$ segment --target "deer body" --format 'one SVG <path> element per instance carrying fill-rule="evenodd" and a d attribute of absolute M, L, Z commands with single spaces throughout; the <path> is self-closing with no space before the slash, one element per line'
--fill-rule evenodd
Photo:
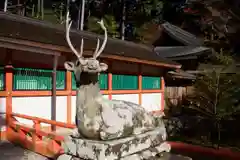
<path fill-rule="evenodd" d="M 100 23 L 101 28 L 105 31 L 105 35 L 103 44 L 99 50 L 99 39 L 97 45 L 97 46 L 92 58 L 83 58 L 81 53 L 79 54 L 74 48 L 71 43 L 69 36 L 69 31 L 72 23 L 68 26 L 69 21 L 67 16 L 67 21 L 66 25 L 67 29 L 66 36 L 67 41 L 71 49 L 78 59 L 75 63 L 71 62 L 65 62 L 65 68 L 69 71 L 74 72 L 75 78 L 78 85 L 77 93 L 76 112 L 76 124 L 80 135 L 88 139 L 103 140 L 107 140 L 116 139 L 133 135 L 139 134 L 155 129 L 159 122 L 163 125 L 162 119 L 157 119 L 143 108 L 136 104 L 130 102 L 117 100 L 109 100 L 104 98 L 100 92 L 98 81 L 98 76 L 100 72 L 107 70 L 108 66 L 104 63 L 100 63 L 96 58 L 100 55 L 104 48 L 106 44 L 107 40 L 107 32 L 102 20 Z"/>
<path fill-rule="evenodd" d="M 80 81 L 80 86 L 77 91 L 76 118 L 77 123 L 78 131 L 81 135 L 87 138 L 94 139 L 99 139 L 106 140 L 119 138 L 128 136 L 134 134 L 139 134 L 150 130 L 155 128 L 155 121 L 154 117 L 143 109 L 143 108 L 136 104 L 129 102 L 117 100 L 110 100 L 106 99 L 101 95 L 100 90 L 98 83 L 96 80 L 97 74 L 95 78 L 94 76 L 85 74 L 81 79 L 89 79 L 90 76 L 94 80 L 88 80 L 89 84 L 82 85 Z"/>

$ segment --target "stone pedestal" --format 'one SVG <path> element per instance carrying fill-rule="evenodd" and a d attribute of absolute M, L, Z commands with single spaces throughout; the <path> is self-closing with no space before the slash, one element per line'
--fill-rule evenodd
<path fill-rule="evenodd" d="M 170 145 L 165 142 L 166 134 L 165 128 L 161 127 L 151 131 L 137 135 L 120 139 L 108 141 L 98 141 L 78 138 L 68 137 L 63 145 L 66 154 L 61 157 L 66 157 L 62 160 L 67 160 L 67 157 L 74 159 L 73 156 L 77 159 L 100 160 L 114 160 L 118 159 L 125 160 L 139 160 L 148 159 L 155 156 L 160 153 L 165 152 L 170 152 Z"/>

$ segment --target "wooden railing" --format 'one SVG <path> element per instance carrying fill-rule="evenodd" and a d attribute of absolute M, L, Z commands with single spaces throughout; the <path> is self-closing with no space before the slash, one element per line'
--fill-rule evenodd
<path fill-rule="evenodd" d="M 41 126 L 42 122 L 43 123 L 63 128 L 74 129 L 76 125 L 64 123 L 31 116 L 13 113 L 11 116 L 11 119 L 7 128 L 7 137 L 10 142 L 21 145 L 23 147 L 45 156 L 51 158 L 55 158 L 63 152 L 62 143 L 64 140 L 64 136 L 59 135 L 55 133 L 57 132 L 44 130 Z M 233 152 L 231 149 L 225 148 L 216 149 L 199 146 L 177 142 L 169 142 L 173 150 L 176 150 L 181 153 L 195 153 L 201 156 L 202 155 L 216 156 L 220 158 L 225 158 L 229 160 L 240 160 L 240 152 Z M 16 118 L 20 118 L 29 120 L 33 121 L 33 126 L 28 126 L 17 121 Z"/>
<path fill-rule="evenodd" d="M 63 150 L 61 146 L 61 144 L 64 140 L 64 136 L 58 135 L 52 131 L 44 131 L 42 128 L 41 123 L 49 124 L 58 127 L 68 128 L 71 129 L 75 128 L 75 125 L 71 124 L 66 124 L 66 123 L 49 120 L 31 116 L 13 113 L 7 129 L 7 139 L 11 142 L 22 146 L 23 147 L 50 158 L 53 158 L 57 156 L 63 152 Z M 33 121 L 33 126 L 29 126 L 18 122 L 15 118 L 21 118 Z"/>

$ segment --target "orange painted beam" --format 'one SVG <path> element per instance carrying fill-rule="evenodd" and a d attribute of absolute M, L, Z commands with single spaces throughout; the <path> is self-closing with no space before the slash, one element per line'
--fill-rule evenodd
<path fill-rule="evenodd" d="M 172 149 L 175 149 L 180 152 L 182 151 L 183 152 L 196 153 L 200 155 L 202 154 L 204 155 L 215 156 L 223 158 L 225 157 L 228 160 L 239 160 L 240 158 L 240 152 L 235 152 L 228 148 L 223 148 L 217 149 L 206 147 L 199 146 L 185 143 L 177 142 L 168 142 L 171 146 Z"/>
<path fill-rule="evenodd" d="M 27 97 L 42 96 L 51 96 L 52 94 L 52 92 L 50 91 L 40 91 L 34 90 L 36 91 L 13 91 L 12 94 L 13 97 Z M 56 92 L 57 96 L 66 96 L 72 92 L 70 91 L 62 90 L 64 91 L 58 91 Z"/>
<path fill-rule="evenodd" d="M 53 125 L 61 127 L 66 128 L 74 129 L 75 127 L 76 126 L 72 124 L 68 124 L 61 122 L 50 120 L 45 119 L 31 116 L 21 114 L 13 113 L 12 112 L 12 116 L 21 118 L 30 120 L 35 121 L 39 121 L 39 122 Z"/>
<path fill-rule="evenodd" d="M 155 93 L 163 93 L 164 91 L 163 89 L 145 90 L 141 90 L 137 89 L 139 90 L 101 90 L 101 93 L 104 94 L 132 94 Z M 51 96 L 51 91 L 12 91 L 12 97 L 28 97 L 45 96 Z M 56 92 L 57 96 L 61 96 L 76 95 L 76 91 L 72 91 L 67 90 L 63 91 L 58 91 Z M 7 93 L 6 91 L 0 91 L 0 97 L 6 97 Z M 110 86 L 111 88 L 111 85 Z"/>
<path fill-rule="evenodd" d="M 0 97 L 6 97 L 7 96 L 7 92 L 5 91 L 0 91 Z"/>
<path fill-rule="evenodd" d="M 161 93 L 164 91 L 162 90 L 115 90 L 109 91 L 111 90 L 102 90 L 101 92 L 102 94 L 106 94 L 110 95 L 111 94 L 138 94 L 142 93 L 140 94 L 147 93 Z M 76 91 L 72 91 L 72 95 L 74 96 L 76 95 Z"/>
<path fill-rule="evenodd" d="M 15 129 L 19 129 L 28 132 L 26 133 L 36 134 L 36 135 L 44 137 L 49 138 L 49 137 L 57 141 L 59 141 L 59 142 L 64 140 L 64 137 L 56 134 L 52 132 L 43 131 L 39 129 L 35 129 L 31 127 L 29 127 L 23 124 L 16 122 L 13 123 L 12 122 L 10 126 Z M 34 139 L 34 137 L 31 138 Z"/>
<path fill-rule="evenodd" d="M 0 141 L 3 140 L 7 140 L 7 132 L 5 131 L 0 131 Z"/>

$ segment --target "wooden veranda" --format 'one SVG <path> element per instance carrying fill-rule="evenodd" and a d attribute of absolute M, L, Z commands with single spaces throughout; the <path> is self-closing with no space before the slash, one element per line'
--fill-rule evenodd
<path fill-rule="evenodd" d="M 65 72 L 65 80 L 63 89 L 58 89 L 56 85 L 57 81 L 57 70 L 63 70 L 63 61 L 72 59 L 72 55 L 66 44 L 64 37 L 64 28 L 40 21 L 0 12 L 0 55 L 1 53 L 0 63 L 4 69 L 4 81 L 3 90 L 0 91 L 1 105 L 5 108 L 6 120 L 5 131 L 0 132 L 2 136 L 12 143 L 20 145 L 23 147 L 50 158 L 54 158 L 63 152 L 62 144 L 64 140 L 64 134 L 59 128 L 70 129 L 74 129 L 72 110 L 74 107 L 74 97 L 76 93 L 72 87 L 73 80 L 70 72 Z M 177 63 L 161 58 L 153 52 L 153 48 L 146 47 L 146 46 L 124 41 L 114 39 L 110 39 L 104 53 L 100 58 L 110 66 L 109 70 L 106 74 L 107 87 L 101 91 L 108 99 L 117 98 L 129 100 L 127 97 L 131 100 L 148 107 L 147 110 L 154 112 L 163 111 L 164 101 L 164 76 L 168 71 L 180 68 L 182 66 Z M 45 89 L 41 90 L 18 90 L 23 82 L 18 83 L 19 87 L 14 87 L 15 83 L 15 68 L 20 67 L 28 67 L 44 69 L 50 69 L 51 78 L 48 82 L 52 84 L 49 90 Z M 216 150 L 174 142 L 169 142 L 173 148 L 180 149 L 184 151 L 196 152 L 204 154 L 214 154 L 220 156 L 224 156 L 230 159 L 240 159 L 240 154 L 227 149 Z M 102 37 L 86 32 L 81 32 L 73 31 L 71 35 L 76 46 L 79 39 L 84 37 L 85 41 L 85 56 L 90 56 L 95 46 L 97 37 Z M 114 87 L 114 78 L 120 75 L 122 75 L 122 79 L 132 77 L 131 81 L 136 80 L 137 83 L 133 83 L 135 87 Z M 59 118 L 58 115 L 63 112 L 67 114 Z M 36 116 L 38 112 L 43 113 L 42 117 Z M 32 78 L 30 81 L 24 82 L 24 86 L 32 81 Z M 151 85 L 145 85 L 149 80 Z M 150 103 L 156 99 L 156 103 Z M 65 110 L 60 109 L 66 106 Z M 146 99 L 151 101 L 146 103 Z M 118 78 L 116 82 L 120 81 Z"/>

